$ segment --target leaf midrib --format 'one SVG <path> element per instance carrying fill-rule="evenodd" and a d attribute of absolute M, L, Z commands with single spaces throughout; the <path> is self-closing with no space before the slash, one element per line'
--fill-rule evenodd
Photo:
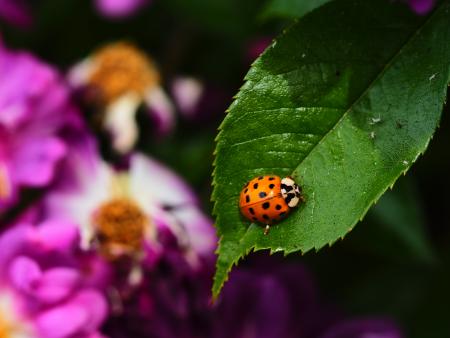
<path fill-rule="evenodd" d="M 324 142 L 328 135 L 335 130 L 338 126 L 344 119 L 353 109 L 365 96 L 372 88 L 378 80 L 382 78 L 386 72 L 400 55 L 403 51 L 430 22 L 444 6 L 447 1 L 436 7 L 432 14 L 406 39 L 405 38 L 405 42 L 393 56 L 389 60 L 383 68 L 375 78 L 371 82 L 367 87 L 350 105 L 345 111 L 342 116 L 329 131 L 327 131 L 315 145 L 314 145 L 300 162 L 297 167 L 293 170 L 292 174 L 293 176 L 295 172 L 314 150 Z"/>

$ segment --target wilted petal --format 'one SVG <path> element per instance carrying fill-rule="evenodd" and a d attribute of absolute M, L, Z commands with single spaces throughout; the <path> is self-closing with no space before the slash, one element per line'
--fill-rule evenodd
<path fill-rule="evenodd" d="M 137 123 L 135 117 L 140 100 L 138 96 L 132 93 L 120 97 L 107 107 L 104 125 L 106 130 L 111 134 L 113 142 L 113 148 L 122 154 L 127 153 L 133 148 L 138 138 L 138 132 L 139 134 Z"/>
<path fill-rule="evenodd" d="M 149 108 L 149 113 L 153 118 L 156 124 L 157 128 L 156 130 L 159 135 L 165 135 L 173 129 L 175 122 L 175 118 L 174 113 L 175 109 L 173 104 L 164 91 L 161 87 L 157 86 L 158 87 L 154 87 L 147 92 L 144 98 Z"/>

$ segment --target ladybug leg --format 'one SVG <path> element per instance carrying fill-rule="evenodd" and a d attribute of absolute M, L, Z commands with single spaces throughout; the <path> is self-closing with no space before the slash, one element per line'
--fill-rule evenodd
<path fill-rule="evenodd" d="M 264 231 L 264 235 L 268 235 L 268 234 L 270 230 L 270 225 L 268 224 L 266 224 Z"/>

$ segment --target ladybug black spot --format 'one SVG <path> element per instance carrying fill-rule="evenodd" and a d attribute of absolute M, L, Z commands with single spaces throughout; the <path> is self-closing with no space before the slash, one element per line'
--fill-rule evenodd
<path fill-rule="evenodd" d="M 245 198 L 247 203 L 251 202 L 250 201 L 250 199 L 249 195 L 245 195 L 247 196 Z"/>
<path fill-rule="evenodd" d="M 281 212 L 279 215 L 280 217 L 284 217 L 286 213 L 285 212 Z"/>
<path fill-rule="evenodd" d="M 257 180 L 261 180 L 265 177 L 261 176 L 257 178 L 259 179 Z"/>
<path fill-rule="evenodd" d="M 269 187 L 271 189 L 272 189 L 276 186 L 274 184 L 270 184 Z"/>
<path fill-rule="evenodd" d="M 258 187 L 258 183 L 255 183 L 253 186 L 254 189 L 257 189 Z"/>
<path fill-rule="evenodd" d="M 260 192 L 259 195 L 260 198 L 264 198 L 268 195 L 264 192 Z"/>
<path fill-rule="evenodd" d="M 277 204 L 275 208 L 277 209 L 275 210 L 281 210 L 282 206 L 278 204 Z"/>
<path fill-rule="evenodd" d="M 275 177 L 269 177 L 269 179 L 270 181 L 275 180 Z"/>
<path fill-rule="evenodd" d="M 262 217 L 266 220 L 269 220 L 269 216 L 265 214 L 264 213 Z"/>
<path fill-rule="evenodd" d="M 270 203 L 268 202 L 266 202 L 262 204 L 263 209 L 269 209 L 270 205 Z"/>
<path fill-rule="evenodd" d="M 255 217 L 253 217 L 251 218 L 255 221 L 257 221 L 259 220 Z"/>
<path fill-rule="evenodd" d="M 255 212 L 253 208 L 249 208 L 250 213 L 253 215 L 255 215 Z"/>
<path fill-rule="evenodd" d="M 244 193 L 247 193 L 248 192 L 248 188 L 247 187 L 244 191 Z"/>

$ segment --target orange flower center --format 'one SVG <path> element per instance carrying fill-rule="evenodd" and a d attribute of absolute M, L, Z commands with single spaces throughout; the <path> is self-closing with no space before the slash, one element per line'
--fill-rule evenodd
<path fill-rule="evenodd" d="M 117 198 L 103 204 L 96 213 L 93 220 L 96 230 L 97 238 L 99 245 L 100 252 L 108 259 L 115 259 L 124 255 L 128 255 L 133 256 L 139 254 L 142 248 L 142 242 L 144 237 L 145 227 L 148 222 L 148 218 L 134 202 L 125 198 Z"/>
<path fill-rule="evenodd" d="M 8 338 L 11 336 L 10 333 L 10 328 L 8 324 L 0 315 L 0 338 Z"/>
<path fill-rule="evenodd" d="M 99 90 L 103 102 L 107 104 L 110 103 L 122 95 L 128 93 L 133 93 L 142 96 L 147 89 L 157 85 L 159 81 L 159 75 L 153 63 L 149 57 L 130 43 L 122 42 L 112 44 L 108 45 L 98 50 L 94 55 L 95 70 L 90 79 L 90 86 Z"/>
<path fill-rule="evenodd" d="M 8 180 L 6 172 L 6 168 L 5 170 L 0 164 L 0 199 L 4 199 L 8 197 L 10 194 L 10 189 Z M 1 335 L 0 338 L 2 338 Z"/>

